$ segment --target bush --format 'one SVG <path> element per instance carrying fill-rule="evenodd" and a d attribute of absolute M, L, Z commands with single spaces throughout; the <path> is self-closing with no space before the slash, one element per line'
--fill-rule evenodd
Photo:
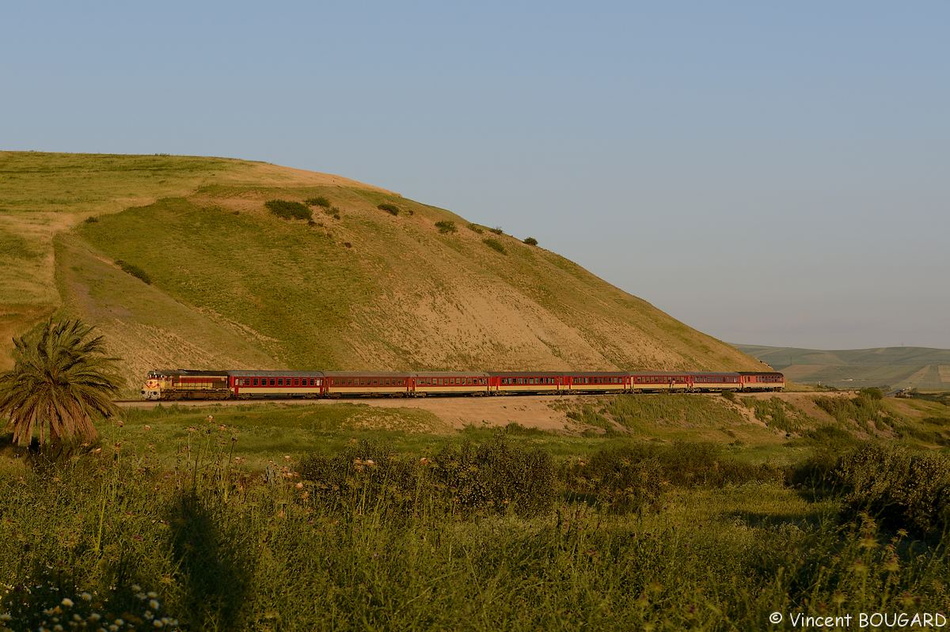
<path fill-rule="evenodd" d="M 305 203 L 310 206 L 317 206 L 322 207 L 328 209 L 332 206 L 328 198 L 321 196 L 312 198 L 308 198 Z"/>
<path fill-rule="evenodd" d="M 127 273 L 141 280 L 147 284 L 151 284 L 151 280 L 149 276 L 145 271 L 138 267 L 122 260 L 116 260 L 114 263 Z"/>
<path fill-rule="evenodd" d="M 536 449 L 530 450 L 509 445 L 500 434 L 488 442 L 476 446 L 468 442 L 459 447 L 446 448 L 434 460 L 436 477 L 450 494 L 452 504 L 464 514 L 476 512 L 506 513 L 510 509 L 519 515 L 525 517 L 539 514 L 550 509 L 554 504 L 556 472 L 549 453 Z"/>
<path fill-rule="evenodd" d="M 500 235 L 504 234 L 502 228 L 500 227 L 496 227 L 494 228 L 490 228 L 489 231 L 494 234 L 499 235 Z"/>
<path fill-rule="evenodd" d="M 377 206 L 378 210 L 379 209 L 387 212 L 394 216 L 398 216 L 402 210 L 397 206 L 390 203 L 382 203 Z"/>
<path fill-rule="evenodd" d="M 497 240 L 491 238 L 487 238 L 482 241 L 485 245 L 502 254 L 506 254 L 506 250 L 502 244 Z"/>
<path fill-rule="evenodd" d="M 578 500 L 588 500 L 614 513 L 659 509 L 662 494 L 667 488 L 720 487 L 751 482 L 782 480 L 782 472 L 770 466 L 757 466 L 743 463 L 722 454 L 718 446 L 702 443 L 677 443 L 670 446 L 643 444 L 601 449 L 587 461 L 578 461 L 568 467 L 564 477 L 569 497 Z"/>
<path fill-rule="evenodd" d="M 791 472 L 792 483 L 823 495 L 839 497 L 845 502 L 845 517 L 854 518 L 865 513 L 879 519 L 887 526 L 894 529 L 905 529 L 921 536 L 939 537 L 950 528 L 950 459 L 940 454 L 912 454 L 904 448 L 869 442 L 837 457 L 828 452 L 820 453 Z"/>
<path fill-rule="evenodd" d="M 284 200 L 275 200 L 265 201 L 265 207 L 273 214 L 284 219 L 312 220 L 313 216 L 312 211 L 303 203 Z"/>
<path fill-rule="evenodd" d="M 478 234 L 483 234 L 484 230 L 480 227 L 474 223 L 470 223 L 467 227 L 472 231 Z"/>
<path fill-rule="evenodd" d="M 380 443 L 362 441 L 333 456 L 309 456 L 302 460 L 298 469 L 304 479 L 313 482 L 314 503 L 331 512 L 348 514 L 381 511 L 392 517 L 407 517 L 440 508 L 445 513 L 457 513 L 464 516 L 476 513 L 505 513 L 510 510 L 521 516 L 533 516 L 550 509 L 554 502 L 556 473 L 551 456 L 540 450 L 530 450 L 509 445 L 503 436 L 499 435 L 479 445 L 468 442 L 459 447 L 446 448 L 434 458 L 417 461 L 398 457 Z"/>
<path fill-rule="evenodd" d="M 435 223 L 435 226 L 438 228 L 440 233 L 444 234 L 449 233 L 457 233 L 457 228 L 455 222 L 451 221 L 440 221 Z"/>
<path fill-rule="evenodd" d="M 538 240 L 532 237 L 528 237 L 523 240 L 523 244 L 524 243 L 531 246 L 537 246 L 538 244 Z"/>

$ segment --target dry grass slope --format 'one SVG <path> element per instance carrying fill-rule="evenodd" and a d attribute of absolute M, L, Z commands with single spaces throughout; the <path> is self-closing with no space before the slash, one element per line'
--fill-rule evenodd
<path fill-rule="evenodd" d="M 679 323 L 647 303 L 612 286 L 556 254 L 506 235 L 495 235 L 506 253 L 487 248 L 476 231 L 439 232 L 439 221 L 468 227 L 469 221 L 446 211 L 340 177 L 236 160 L 158 156 L 98 156 L 6 152 L 0 155 L 0 176 L 6 185 L 0 195 L 0 243 L 7 245 L 0 288 L 0 326 L 7 337 L 56 309 L 80 316 L 103 328 L 132 376 L 150 366 L 432 369 L 490 368 L 591 369 L 755 369 L 762 365 L 731 347 Z M 263 204 L 274 199 L 301 202 L 325 197 L 333 208 L 315 207 L 312 222 L 278 219 Z M 117 259 L 143 270 L 153 282 L 149 286 L 114 265 Z M 387 203 L 401 208 L 399 216 L 378 210 Z"/>

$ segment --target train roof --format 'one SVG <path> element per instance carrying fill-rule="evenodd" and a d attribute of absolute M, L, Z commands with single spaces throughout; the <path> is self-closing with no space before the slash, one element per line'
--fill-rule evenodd
<path fill-rule="evenodd" d="M 252 377 L 256 376 L 271 377 L 323 377 L 325 372 L 319 371 L 274 370 L 233 370 L 225 372 L 229 375 L 235 377 Z"/>
<path fill-rule="evenodd" d="M 491 374 L 481 371 L 420 371 L 412 374 L 413 376 L 426 378 L 435 377 L 487 377 Z"/>
<path fill-rule="evenodd" d="M 154 369 L 149 371 L 149 376 L 167 376 L 171 377 L 176 376 L 217 376 L 222 377 L 226 376 L 230 372 L 221 370 L 217 371 L 211 370 L 170 369 Z"/>
<path fill-rule="evenodd" d="M 411 377 L 414 373 L 404 372 L 368 371 L 326 371 L 322 373 L 327 377 L 384 377 L 389 378 L 393 377 L 400 378 L 406 378 Z"/>

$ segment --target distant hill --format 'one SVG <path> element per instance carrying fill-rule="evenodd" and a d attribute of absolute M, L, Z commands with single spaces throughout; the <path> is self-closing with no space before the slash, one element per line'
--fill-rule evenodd
<path fill-rule="evenodd" d="M 732 347 L 692 329 L 553 252 L 387 190 L 340 177 L 247 161 L 199 157 L 92 155 L 0 152 L 0 369 L 10 366 L 10 340 L 53 312 L 79 316 L 99 327 L 135 385 L 148 368 L 443 369 L 755 369 L 761 364 Z M 313 219 L 283 219 L 267 208 L 276 199 L 275 210 Z"/>
<path fill-rule="evenodd" d="M 915 388 L 923 390 L 950 391 L 950 350 L 913 347 L 896 347 L 856 350 L 839 350 L 831 351 L 735 344 L 742 351 L 767 363 L 786 374 L 791 380 L 802 383 L 819 383 L 836 387 L 857 388 L 872 386 L 887 386 L 893 388 Z"/>

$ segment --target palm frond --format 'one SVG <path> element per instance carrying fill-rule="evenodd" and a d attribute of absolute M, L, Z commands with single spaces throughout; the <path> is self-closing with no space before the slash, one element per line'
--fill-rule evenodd
<path fill-rule="evenodd" d="M 58 321 L 50 320 L 33 331 L 14 340 L 14 369 L 0 375 L 0 416 L 6 416 L 13 428 L 14 444 L 29 444 L 35 435 L 41 443 L 75 440 L 89 441 L 97 437 L 92 417 L 113 415 L 118 411 L 112 400 L 122 380 L 116 371 L 115 358 L 107 357 L 103 336 L 92 336 L 94 328 L 74 319 Z"/>

